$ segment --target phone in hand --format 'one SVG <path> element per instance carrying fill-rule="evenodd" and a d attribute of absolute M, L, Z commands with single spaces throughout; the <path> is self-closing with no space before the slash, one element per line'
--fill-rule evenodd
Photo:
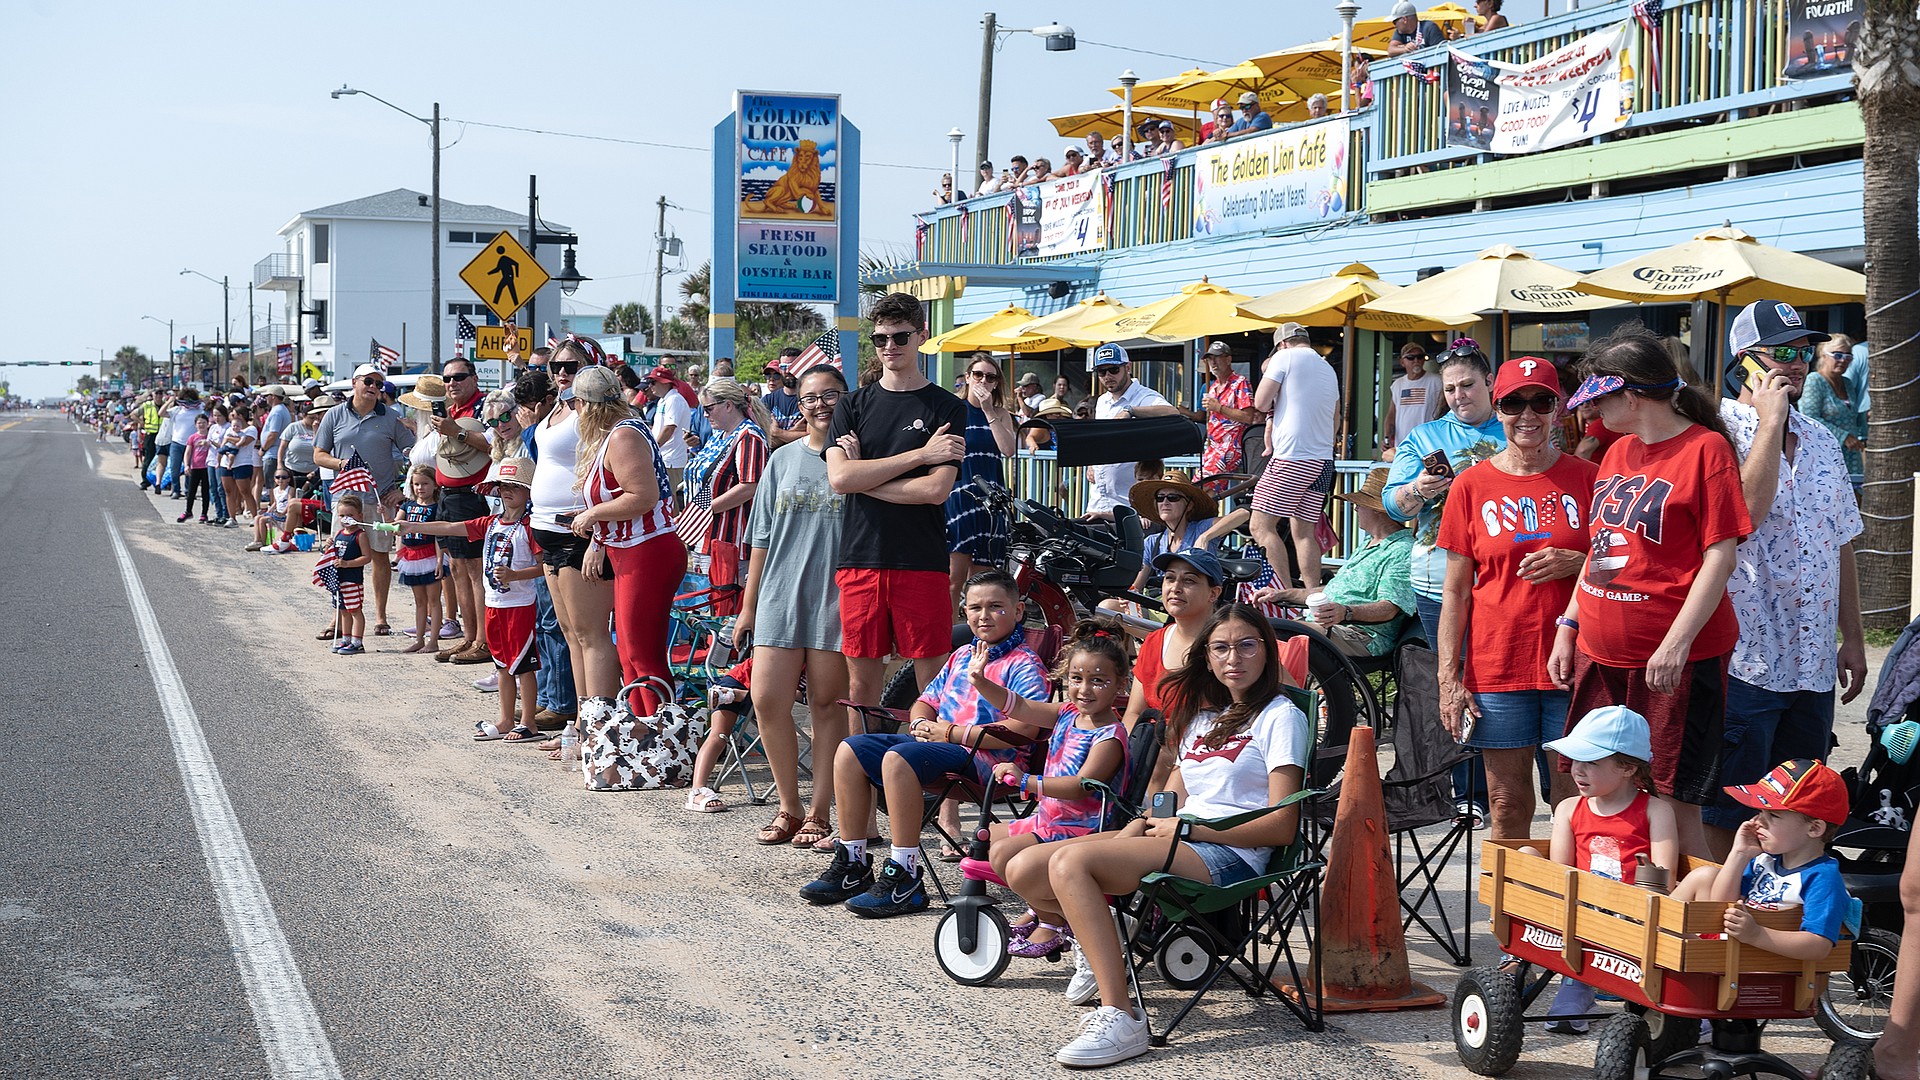
<path fill-rule="evenodd" d="M 1165 818 L 1174 816 L 1176 809 L 1176 795 L 1171 791 L 1162 791 L 1154 794 L 1151 801 L 1149 816 L 1153 818 Z"/>
<path fill-rule="evenodd" d="M 1462 723 L 1460 732 L 1455 738 L 1455 742 L 1460 745 L 1467 745 L 1473 733 L 1477 718 L 1471 709 L 1463 710 Z"/>
<path fill-rule="evenodd" d="M 1750 356 L 1742 360 L 1740 367 L 1745 376 L 1745 383 L 1748 388 L 1756 390 L 1764 388 L 1766 378 L 1769 372 L 1761 363 Z"/>
<path fill-rule="evenodd" d="M 1427 474 L 1451 479 L 1455 474 L 1446 453 L 1443 449 L 1437 449 L 1422 457 L 1424 470 Z"/>
<path fill-rule="evenodd" d="M 431 407 L 431 412 L 434 417 L 442 419 L 447 416 L 447 410 L 444 401 L 434 402 Z"/>
<path fill-rule="evenodd" d="M 556 522 L 562 529 L 571 530 L 575 519 L 577 515 L 577 511 L 571 511 L 554 515 Z"/>

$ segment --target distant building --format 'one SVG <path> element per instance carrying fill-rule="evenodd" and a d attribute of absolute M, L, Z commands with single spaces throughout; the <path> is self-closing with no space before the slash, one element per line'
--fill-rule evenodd
<path fill-rule="evenodd" d="M 285 249 L 256 263 L 254 286 L 283 293 L 267 324 L 256 329 L 254 339 L 263 355 L 271 356 L 276 345 L 299 343 L 303 360 L 317 364 L 333 378 L 345 377 L 368 357 L 371 340 L 403 352 L 407 367 L 420 368 L 428 363 L 432 330 L 428 321 L 431 251 L 419 241 L 431 226 L 429 196 L 404 188 L 301 212 L 278 231 Z M 465 204 L 443 199 L 441 205 L 441 334 L 443 361 L 456 354 L 458 316 L 465 315 L 476 327 L 499 322 L 458 275 L 500 231 L 512 231 L 523 245 L 529 241 L 526 216 L 491 206 Z M 536 296 L 532 315 L 523 307 L 517 319 L 540 337 L 543 321 L 557 329 L 561 322 L 560 290 L 551 283 Z M 560 270 L 559 248 L 550 248 L 536 253 L 550 274 Z M 565 227 L 546 221 L 545 231 L 567 231 Z M 296 322 L 295 310 L 309 312 Z"/>

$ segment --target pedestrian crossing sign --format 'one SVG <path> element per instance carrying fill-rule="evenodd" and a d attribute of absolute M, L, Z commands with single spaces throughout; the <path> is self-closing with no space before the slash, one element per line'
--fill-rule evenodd
<path fill-rule="evenodd" d="M 500 320 L 508 320 L 549 281 L 550 276 L 509 231 L 501 231 L 460 273 L 460 277 Z"/>

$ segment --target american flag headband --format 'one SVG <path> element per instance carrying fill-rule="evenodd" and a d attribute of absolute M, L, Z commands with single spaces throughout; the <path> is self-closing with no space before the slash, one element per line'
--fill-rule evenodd
<path fill-rule="evenodd" d="M 592 364 L 607 365 L 609 361 L 604 350 L 595 339 L 574 334 L 569 334 L 561 341 L 561 348 L 571 344 L 584 353 Z"/>

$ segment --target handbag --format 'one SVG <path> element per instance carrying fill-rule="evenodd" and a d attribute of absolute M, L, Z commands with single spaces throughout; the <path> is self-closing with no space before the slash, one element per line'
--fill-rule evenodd
<path fill-rule="evenodd" d="M 633 715 L 626 692 L 616 701 L 605 698 L 590 698 L 581 702 L 580 715 L 582 722 L 581 765 L 586 788 L 592 791 L 652 790 L 685 786 L 691 776 L 695 754 L 693 717 L 684 707 L 672 701 L 671 687 L 658 678 L 646 680 L 655 690 L 664 690 L 655 715 L 643 717 Z"/>

